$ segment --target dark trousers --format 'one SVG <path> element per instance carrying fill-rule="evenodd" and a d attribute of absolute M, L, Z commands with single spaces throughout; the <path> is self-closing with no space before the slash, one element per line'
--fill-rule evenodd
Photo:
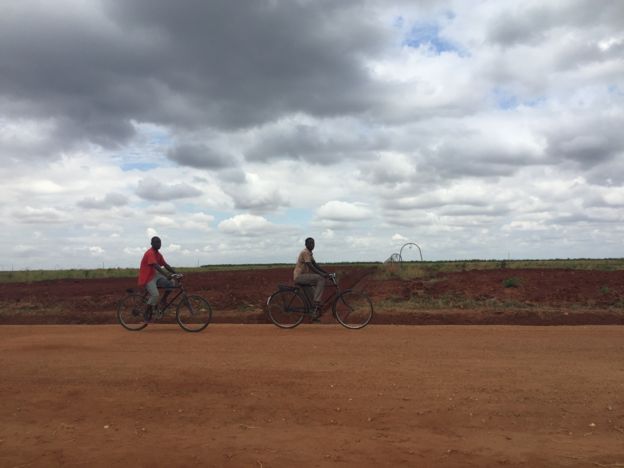
<path fill-rule="evenodd" d="M 325 286 L 325 279 L 321 275 L 313 273 L 300 274 L 295 281 L 295 284 L 303 286 L 312 286 L 314 289 L 313 301 L 320 304 Z"/>

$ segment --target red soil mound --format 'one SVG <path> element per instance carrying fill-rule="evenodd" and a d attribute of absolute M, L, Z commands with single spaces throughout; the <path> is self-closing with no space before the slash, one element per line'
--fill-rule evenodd
<path fill-rule="evenodd" d="M 383 278 L 369 274 L 373 271 L 344 266 L 339 272 L 341 287 L 346 288 L 356 285 L 366 290 L 378 306 L 374 322 L 382 323 L 623 323 L 624 297 L 624 271 L 596 271 L 561 269 L 513 269 L 479 270 L 442 274 L 423 280 L 404 280 L 392 277 Z M 136 287 L 134 278 L 116 279 L 55 280 L 32 283 L 0 284 L 0 323 L 113 323 L 116 304 L 128 288 Z M 264 303 L 279 283 L 291 283 L 291 267 L 191 273 L 184 279 L 187 291 L 205 296 L 214 307 L 214 322 L 265 322 Z"/>

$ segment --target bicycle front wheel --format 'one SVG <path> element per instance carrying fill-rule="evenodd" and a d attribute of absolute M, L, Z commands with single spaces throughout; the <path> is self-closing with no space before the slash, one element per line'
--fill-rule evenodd
<path fill-rule="evenodd" d="M 144 320 L 144 314 L 146 306 L 146 303 L 142 294 L 136 293 L 131 293 L 119 302 L 117 310 L 117 318 L 120 324 L 126 329 L 130 331 L 140 331 L 148 325 Z"/>
<path fill-rule="evenodd" d="M 208 302 L 200 296 L 190 295 L 181 300 L 177 307 L 176 316 L 177 322 L 182 329 L 189 332 L 199 332 L 206 328 L 210 322 L 212 314 L 211 308 Z"/>
<path fill-rule="evenodd" d="M 340 324 L 349 329 L 357 329 L 362 328 L 368 324 L 372 318 L 373 314 L 373 307 L 372 302 L 368 296 L 364 293 L 359 291 L 347 290 L 340 295 L 335 301 L 333 305 L 333 311 L 336 318 Z"/>
<path fill-rule="evenodd" d="M 281 328 L 293 328 L 300 324 L 304 318 L 304 314 L 307 309 L 305 301 L 296 291 L 282 290 L 273 294 L 267 301 L 267 310 L 270 320 L 277 326 Z"/>

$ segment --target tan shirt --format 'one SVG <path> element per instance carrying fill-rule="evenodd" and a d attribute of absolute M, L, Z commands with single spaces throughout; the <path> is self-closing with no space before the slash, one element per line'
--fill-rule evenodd
<path fill-rule="evenodd" d="M 312 263 L 313 259 L 313 253 L 306 248 L 301 251 L 297 259 L 297 262 L 293 272 L 293 280 L 297 281 L 296 280 L 299 275 L 308 273 L 312 272 L 306 263 Z"/>

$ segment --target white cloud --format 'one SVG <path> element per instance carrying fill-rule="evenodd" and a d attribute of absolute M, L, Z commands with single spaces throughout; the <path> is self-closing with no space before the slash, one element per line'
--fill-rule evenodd
<path fill-rule="evenodd" d="M 128 200 L 126 196 L 122 194 L 116 193 L 109 193 L 99 200 L 94 197 L 87 197 L 81 200 L 77 203 L 80 207 L 88 209 L 109 209 L 118 206 L 123 206 L 127 204 Z"/>
<path fill-rule="evenodd" d="M 239 209 L 261 211 L 271 211 L 279 208 L 283 206 L 288 206 L 288 202 L 281 192 L 280 188 L 271 180 L 264 179 L 255 173 L 247 173 L 243 184 L 237 183 L 229 184 L 225 190 L 231 196 L 235 203 L 235 207 Z"/>
<path fill-rule="evenodd" d="M 153 225 L 164 226 L 168 226 L 170 227 L 175 225 L 176 221 L 170 217 L 162 216 L 155 216 L 152 221 Z"/>
<path fill-rule="evenodd" d="M 218 229 L 225 234 L 248 237 L 262 236 L 274 230 L 275 226 L 262 216 L 250 214 L 240 214 L 220 222 L 218 225 Z"/>
<path fill-rule="evenodd" d="M 98 246 L 92 246 L 88 248 L 89 253 L 94 256 L 101 256 L 105 254 L 105 250 Z"/>
<path fill-rule="evenodd" d="M 129 256 L 138 258 L 139 256 L 143 255 L 147 248 L 137 247 L 126 247 L 124 248 L 123 249 L 123 253 Z"/>
<path fill-rule="evenodd" d="M 55 224 L 67 222 L 69 218 L 65 212 L 55 208 L 34 208 L 30 206 L 27 206 L 22 209 L 13 212 L 13 217 L 19 222 L 27 224 Z"/>
<path fill-rule="evenodd" d="M 212 230 L 211 224 L 214 220 L 214 216 L 200 212 L 198 213 L 193 213 L 189 215 L 183 215 L 181 226 L 185 229 L 192 231 L 200 231 L 207 232 Z"/>
<path fill-rule="evenodd" d="M 18 258 L 23 257 L 27 257 L 35 255 L 42 253 L 40 249 L 34 246 L 22 244 L 19 244 L 14 246 L 12 250 Z"/>
<path fill-rule="evenodd" d="M 174 215 L 176 212 L 176 208 L 174 203 L 170 202 L 161 202 L 154 205 L 150 205 L 146 210 L 148 214 L 161 215 Z"/>
<path fill-rule="evenodd" d="M 377 238 L 370 236 L 361 237 L 363 236 L 349 236 L 345 239 L 352 249 L 365 249 L 369 248 L 377 242 Z"/>
<path fill-rule="evenodd" d="M 353 203 L 333 200 L 324 204 L 317 210 L 316 214 L 319 219 L 324 220 L 343 222 L 362 221 L 371 218 L 371 212 L 368 207 L 361 203 Z"/>

